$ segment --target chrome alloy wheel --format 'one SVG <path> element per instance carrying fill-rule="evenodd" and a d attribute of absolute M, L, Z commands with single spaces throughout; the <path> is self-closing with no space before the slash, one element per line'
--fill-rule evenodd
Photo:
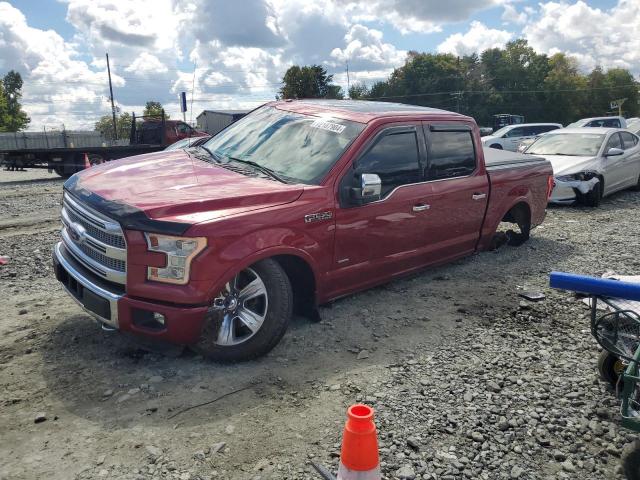
<path fill-rule="evenodd" d="M 268 295 L 265 284 L 258 274 L 252 268 L 247 268 L 235 276 L 230 282 L 226 284 L 225 288 L 214 301 L 211 311 L 220 316 L 218 331 L 215 343 L 222 346 L 234 346 L 247 341 L 260 330 L 266 317 L 268 308 Z"/>

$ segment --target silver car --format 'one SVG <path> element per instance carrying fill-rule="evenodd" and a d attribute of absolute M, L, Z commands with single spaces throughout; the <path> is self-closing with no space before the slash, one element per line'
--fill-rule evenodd
<path fill-rule="evenodd" d="M 562 129 L 548 133 L 542 136 L 526 149 L 524 153 L 546 158 L 553 166 L 555 184 L 550 201 L 561 204 L 572 203 L 577 201 L 588 206 L 597 206 L 602 198 L 618 191 L 632 187 L 640 189 L 640 137 L 626 130 L 610 128 L 585 127 Z"/>

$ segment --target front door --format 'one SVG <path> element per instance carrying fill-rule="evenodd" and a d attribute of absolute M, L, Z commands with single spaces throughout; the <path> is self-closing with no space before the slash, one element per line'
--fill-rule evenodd
<path fill-rule="evenodd" d="M 619 133 L 615 131 L 609 138 L 603 152 L 604 157 L 603 164 L 605 175 L 605 193 L 609 194 L 624 188 L 628 182 L 628 167 L 629 152 L 625 152 L 621 155 L 613 156 L 606 156 L 606 153 L 612 148 L 616 148 L 624 150 L 624 146 Z"/>
<path fill-rule="evenodd" d="M 424 260 L 420 258 L 426 245 L 425 217 L 429 215 L 428 196 L 431 188 L 423 182 L 424 142 L 422 130 L 419 123 L 387 127 L 378 132 L 347 173 L 341 184 L 342 189 L 356 184 L 362 173 L 378 174 L 382 183 L 380 200 L 356 207 L 343 200 L 336 210 L 335 254 L 332 287 L 335 292 L 363 287 L 412 268 Z"/>

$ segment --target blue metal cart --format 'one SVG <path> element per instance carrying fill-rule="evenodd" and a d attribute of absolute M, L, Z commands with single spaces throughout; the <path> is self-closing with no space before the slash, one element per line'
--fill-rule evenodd
<path fill-rule="evenodd" d="M 559 272 L 552 272 L 550 276 L 550 287 L 582 293 L 590 298 L 591 316 L 591 332 L 603 349 L 598 361 L 599 374 L 615 387 L 621 399 L 622 426 L 640 433 L 640 314 L 640 284 L 611 279 L 606 279 Z M 640 480 L 640 441 L 635 441 L 624 448 L 622 456 L 622 464 L 626 477 L 630 480 Z"/>

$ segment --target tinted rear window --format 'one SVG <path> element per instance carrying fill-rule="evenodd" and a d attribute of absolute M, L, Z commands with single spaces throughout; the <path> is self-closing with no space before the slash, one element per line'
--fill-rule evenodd
<path fill-rule="evenodd" d="M 475 151 L 471 132 L 445 132 L 431 132 L 429 136 L 430 142 L 428 158 L 428 165 L 427 176 L 429 180 L 450 178 L 469 175 L 475 170 L 476 164 Z"/>

